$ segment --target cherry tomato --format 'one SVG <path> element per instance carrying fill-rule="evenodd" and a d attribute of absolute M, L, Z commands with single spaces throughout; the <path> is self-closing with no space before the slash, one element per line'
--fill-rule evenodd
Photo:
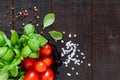
<path fill-rule="evenodd" d="M 54 72 L 50 69 L 48 68 L 46 71 L 40 74 L 40 80 L 54 80 Z"/>
<path fill-rule="evenodd" d="M 47 57 L 49 57 L 52 53 L 52 49 L 51 45 L 47 44 L 44 46 L 46 47 L 40 48 L 39 53 L 44 56 Z"/>
<path fill-rule="evenodd" d="M 34 63 L 34 69 L 39 72 L 43 72 L 46 71 L 47 67 L 46 63 L 42 61 L 38 61 Z"/>
<path fill-rule="evenodd" d="M 23 60 L 23 64 L 24 68 L 28 70 L 33 68 L 34 67 L 34 63 L 38 60 L 35 58 L 26 58 Z"/>
<path fill-rule="evenodd" d="M 53 59 L 50 57 L 44 57 L 46 58 L 42 58 L 41 60 L 46 63 L 47 67 L 51 67 L 52 63 L 53 63 Z"/>
<path fill-rule="evenodd" d="M 24 80 L 39 80 L 40 76 L 39 78 L 39 73 L 37 71 L 33 70 L 29 70 L 29 71 L 25 73 Z"/>

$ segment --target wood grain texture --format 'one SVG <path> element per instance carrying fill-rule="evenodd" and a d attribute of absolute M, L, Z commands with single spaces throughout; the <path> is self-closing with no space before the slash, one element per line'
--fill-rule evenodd
<path fill-rule="evenodd" d="M 94 39 L 93 43 L 94 47 L 94 80 L 120 80 L 120 63 L 119 64 L 120 58 L 120 53 L 119 55 L 120 49 L 120 30 L 119 26 L 120 16 L 119 12 L 120 10 L 120 4 L 119 6 L 120 1 L 118 0 L 113 0 L 115 1 L 109 0 L 94 0 L 94 4 L 93 2 L 94 8 L 93 6 L 94 12 L 93 10 L 94 15 L 93 20 L 93 27 Z"/>
<path fill-rule="evenodd" d="M 10 35 L 10 29 L 12 28 L 9 27 L 9 23 L 11 20 L 12 15 L 11 12 L 11 1 L 3 0 L 5 1 L 1 1 L 0 4 L 0 30 L 4 31 L 4 33 L 5 31 L 7 35 L 10 36 L 9 33 Z"/>
<path fill-rule="evenodd" d="M 14 9 L 15 7 L 14 13 L 14 17 L 16 17 L 18 13 L 22 8 L 27 10 L 30 11 L 30 15 L 28 17 L 23 20 L 19 20 L 13 25 L 15 30 L 17 30 L 21 35 L 23 28 L 23 23 L 29 23 L 29 20 L 33 19 L 31 23 L 36 24 L 34 16 L 34 11 L 33 9 L 35 5 L 39 10 L 38 14 L 40 17 L 38 21 L 38 22 L 40 26 L 38 28 L 36 25 L 37 32 L 39 33 L 41 32 L 43 17 L 49 12 L 54 12 L 56 15 L 56 20 L 54 24 L 49 28 L 51 29 L 46 29 L 44 35 L 46 35 L 48 39 L 49 38 L 49 34 L 46 34 L 49 30 L 54 29 L 62 32 L 65 31 L 64 37 L 63 39 L 65 42 L 70 41 L 72 41 L 79 44 L 79 49 L 83 52 L 84 52 L 87 59 L 84 62 L 84 63 L 79 66 L 76 66 L 72 63 L 71 62 L 67 68 L 63 65 L 58 69 L 59 73 L 57 74 L 57 78 L 54 80 L 120 80 L 120 53 L 119 55 L 120 49 L 120 30 L 119 26 L 120 20 L 120 0 L 14 0 Z M 9 37 L 10 35 L 10 29 L 13 29 L 12 28 L 8 26 L 12 19 L 12 14 L 11 10 L 12 4 L 12 0 L 0 0 L 0 30 L 5 31 L 5 32 Z M 61 43 L 60 40 L 57 44 L 53 41 L 52 43 L 57 45 L 58 48 L 61 53 L 61 47 L 65 47 L 65 43 Z M 75 38 L 69 38 L 68 35 L 70 34 L 75 34 L 78 36 Z M 72 74 L 73 75 L 69 78 L 66 74 L 67 72 Z M 88 63 L 90 63 L 93 65 L 90 67 L 88 67 Z M 74 65 L 75 69 L 75 71 L 71 70 L 71 69 Z M 79 71 L 79 75 L 78 76 L 74 73 Z M 63 57 L 65 58 L 61 58 L 63 62 L 67 58 Z"/>
<path fill-rule="evenodd" d="M 71 0 L 68 1 L 64 0 L 53 0 L 53 11 L 56 15 L 56 21 L 54 25 L 52 26 L 56 29 L 60 31 L 64 31 L 67 33 L 64 35 L 64 39 L 63 39 L 65 42 L 70 40 L 74 42 L 79 44 L 79 49 L 84 52 L 87 57 L 87 59 L 84 63 L 79 66 L 76 65 L 75 67 L 75 71 L 73 71 L 72 72 L 71 67 L 75 65 L 71 63 L 70 63 L 68 68 L 67 68 L 63 65 L 61 66 L 59 71 L 61 72 L 58 75 L 58 80 L 64 80 L 62 79 L 67 80 L 92 80 L 91 69 L 91 67 L 89 67 L 88 68 L 87 63 L 90 62 L 92 56 L 91 53 L 90 34 L 91 17 L 90 16 L 91 12 L 90 7 L 91 7 L 90 5 L 90 1 L 88 0 L 73 0 L 75 1 Z M 77 34 L 77 38 L 68 38 L 69 33 L 70 34 Z M 60 48 L 63 47 L 64 47 L 65 44 L 59 44 Z M 72 74 L 71 77 L 69 77 L 65 74 L 68 73 Z M 79 75 L 78 76 L 74 73 L 77 72 L 79 72 Z M 66 58 L 62 59 L 64 61 L 65 59 Z M 78 54 L 80 55 L 79 52 Z M 82 60 L 81 57 L 80 59 Z"/>

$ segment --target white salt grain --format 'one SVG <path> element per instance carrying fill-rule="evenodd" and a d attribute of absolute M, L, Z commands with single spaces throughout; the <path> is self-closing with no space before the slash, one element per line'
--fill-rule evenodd
<path fill-rule="evenodd" d="M 77 37 L 77 35 L 75 34 L 72 36 Z"/>
<path fill-rule="evenodd" d="M 61 43 L 64 43 L 64 40 L 61 40 Z"/>
<path fill-rule="evenodd" d="M 79 44 L 76 45 L 79 46 Z"/>
<path fill-rule="evenodd" d="M 79 75 L 79 73 L 77 72 L 74 74 Z"/>
<path fill-rule="evenodd" d="M 66 67 L 68 67 L 67 63 L 65 66 Z"/>
<path fill-rule="evenodd" d="M 36 24 L 36 26 L 39 26 L 39 24 Z"/>
<path fill-rule="evenodd" d="M 82 51 L 81 53 L 82 57 L 84 54 Z"/>
<path fill-rule="evenodd" d="M 76 55 L 77 59 L 79 56 L 80 55 Z"/>
<path fill-rule="evenodd" d="M 85 57 L 84 55 L 83 59 L 87 58 Z"/>
<path fill-rule="evenodd" d="M 89 68 L 91 65 L 89 62 L 88 64 Z"/>
<path fill-rule="evenodd" d="M 75 70 L 75 68 L 73 67 L 70 69 Z"/>
<path fill-rule="evenodd" d="M 83 63 L 83 61 L 80 62 Z"/>
<path fill-rule="evenodd" d="M 72 36 L 70 33 L 68 37 L 71 38 Z"/>
<path fill-rule="evenodd" d="M 78 52 L 81 52 L 79 51 L 81 50 L 77 49 Z"/>
<path fill-rule="evenodd" d="M 65 34 L 65 31 L 63 31 L 63 34 Z"/>
<path fill-rule="evenodd" d="M 67 76 L 71 76 L 71 74 L 69 73 L 67 73 Z"/>
<path fill-rule="evenodd" d="M 80 63 L 76 64 L 79 66 L 80 66 Z"/>

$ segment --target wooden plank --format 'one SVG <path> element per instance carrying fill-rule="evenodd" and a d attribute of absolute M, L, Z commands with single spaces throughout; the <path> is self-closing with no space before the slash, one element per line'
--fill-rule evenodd
<path fill-rule="evenodd" d="M 119 51 L 120 53 L 120 45 L 119 47 L 120 41 L 120 29 L 119 27 L 120 17 L 119 13 L 120 9 L 120 4 L 119 6 L 120 1 L 118 0 L 94 0 L 93 7 L 93 15 L 94 13 L 93 22 L 93 31 L 94 39 L 93 43 L 94 47 L 93 46 L 94 52 L 94 80 L 118 80 L 120 79 L 119 75 L 120 76 L 120 65 L 119 63 L 120 59 L 119 55 L 120 57 Z"/>
<path fill-rule="evenodd" d="M 72 63 L 72 61 L 66 68 L 64 64 L 60 67 L 58 76 L 57 80 L 88 80 L 92 80 L 92 70 L 91 72 L 92 67 L 88 67 L 88 64 L 89 62 L 92 63 L 91 46 L 90 28 L 91 24 L 91 10 L 90 8 L 91 4 L 89 0 L 68 0 L 70 1 L 62 0 L 53 0 L 53 11 L 56 15 L 56 21 L 54 25 L 53 26 L 54 29 L 61 31 L 65 31 L 64 37 L 63 40 L 66 41 L 62 44 L 60 42 L 59 45 L 59 49 L 60 51 L 61 47 L 63 48 L 65 47 L 65 43 L 66 42 L 69 41 L 73 41 L 71 42 L 78 43 L 79 45 L 79 49 L 84 53 L 85 53 L 86 58 L 84 62 L 84 63 L 79 66 Z M 70 38 L 68 37 L 70 33 L 71 35 L 72 33 L 72 37 L 75 33 L 77 36 L 75 39 L 74 37 Z M 66 58 L 67 57 L 62 57 L 62 61 L 64 62 Z M 77 52 L 80 57 L 79 58 L 81 61 L 82 56 Z M 71 75 L 72 76 L 67 76 L 67 73 L 70 73 Z M 75 70 L 71 70 L 72 67 L 75 67 Z M 76 75 L 76 73 L 77 72 L 80 74 Z"/>
<path fill-rule="evenodd" d="M 11 28 L 10 29 L 9 24 L 11 20 L 11 3 L 10 5 L 11 1 L 3 0 L 5 1 L 0 1 L 1 2 L 0 5 L 0 30 L 6 32 L 9 37 L 10 30 Z"/>

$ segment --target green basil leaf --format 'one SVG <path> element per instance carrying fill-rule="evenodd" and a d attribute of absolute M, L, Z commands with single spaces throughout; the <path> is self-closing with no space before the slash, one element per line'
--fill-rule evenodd
<path fill-rule="evenodd" d="M 0 69 L 4 67 L 4 63 L 2 62 L 0 62 Z"/>
<path fill-rule="evenodd" d="M 11 43 L 9 39 L 6 39 L 6 42 L 9 47 L 11 47 Z"/>
<path fill-rule="evenodd" d="M 24 80 L 24 76 L 21 76 L 19 80 Z"/>
<path fill-rule="evenodd" d="M 38 58 L 38 52 L 32 52 L 29 56 L 29 58 Z"/>
<path fill-rule="evenodd" d="M 21 51 L 21 55 L 25 58 L 29 56 L 32 51 L 31 50 L 29 46 L 25 46 Z"/>
<path fill-rule="evenodd" d="M 43 29 L 53 24 L 55 20 L 55 14 L 54 13 L 50 13 L 48 14 L 44 17 L 43 24 Z"/>
<path fill-rule="evenodd" d="M 11 63 L 11 61 L 5 60 L 2 59 L 1 62 L 5 64 L 6 65 L 12 64 Z"/>
<path fill-rule="evenodd" d="M 10 72 L 13 77 L 17 77 L 18 73 L 18 66 L 13 67 L 11 70 L 10 68 Z"/>
<path fill-rule="evenodd" d="M 5 73 L 0 73 L 0 80 L 8 80 L 9 76 L 9 72 L 3 72 Z"/>
<path fill-rule="evenodd" d="M 13 49 L 16 54 L 16 57 L 20 57 L 20 50 L 21 49 L 15 48 Z"/>
<path fill-rule="evenodd" d="M 30 38 L 30 39 L 34 39 L 35 40 L 38 45 L 39 43 L 39 47 L 45 45 L 48 41 L 46 38 L 39 34 L 33 34 Z"/>
<path fill-rule="evenodd" d="M 20 38 L 20 40 L 19 38 L 20 43 L 24 43 L 30 38 L 26 35 L 24 33 Z"/>
<path fill-rule="evenodd" d="M 35 39 L 30 39 L 28 42 L 28 46 L 29 46 L 31 50 L 36 51 L 40 50 L 39 49 L 39 44 L 37 40 Z"/>
<path fill-rule="evenodd" d="M 39 36 L 40 45 L 41 47 L 45 45 L 48 41 L 44 36 L 40 35 Z"/>
<path fill-rule="evenodd" d="M 8 79 L 9 80 L 16 80 L 14 79 L 10 79 L 12 78 Z"/>
<path fill-rule="evenodd" d="M 4 56 L 3 55 L 2 59 L 7 60 L 9 61 L 7 62 L 11 62 L 14 58 L 14 53 L 12 49 L 8 49 Z"/>
<path fill-rule="evenodd" d="M 24 33 L 27 35 L 31 34 L 29 33 L 34 33 L 35 32 L 35 28 L 34 25 L 30 24 L 26 24 L 24 27 Z"/>
<path fill-rule="evenodd" d="M 8 49 L 8 47 L 0 47 L 0 58 L 2 58 L 4 56 Z"/>
<path fill-rule="evenodd" d="M 57 41 L 57 40 L 61 40 L 63 38 L 63 34 L 60 32 L 53 30 L 54 31 L 50 31 L 49 33 L 52 38 Z"/>
<path fill-rule="evenodd" d="M 11 30 L 11 42 L 12 46 L 19 45 L 19 38 L 18 34 L 15 30 Z"/>
<path fill-rule="evenodd" d="M 4 32 L 0 31 L 0 46 L 2 46 L 6 44 L 5 36 L 6 36 Z"/>
<path fill-rule="evenodd" d="M 5 65 L 1 70 L 0 68 L 0 73 L 6 73 L 4 72 L 8 71 L 19 64 L 20 64 L 23 59 L 23 56 L 18 57 L 20 58 L 14 58 L 14 59 L 11 64 Z M 1 79 L 0 78 L 0 80 L 1 80 Z"/>

